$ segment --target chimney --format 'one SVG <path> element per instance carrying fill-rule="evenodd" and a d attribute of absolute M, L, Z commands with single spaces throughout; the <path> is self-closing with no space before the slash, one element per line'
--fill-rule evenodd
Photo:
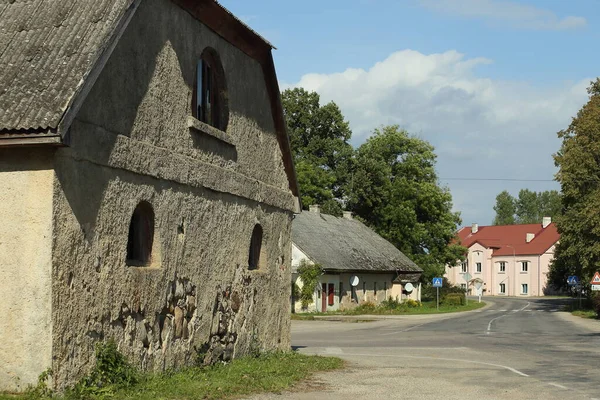
<path fill-rule="evenodd" d="M 309 211 L 312 212 L 319 214 L 320 214 L 320 205 L 316 204 L 309 206 Z"/>
<path fill-rule="evenodd" d="M 478 231 L 478 225 L 477 223 L 473 223 L 471 228 L 471 232 L 472 234 L 476 234 Z"/>
<path fill-rule="evenodd" d="M 543 217 L 542 224 L 542 228 L 544 229 L 548 227 L 551 223 L 552 221 L 551 217 Z"/>
<path fill-rule="evenodd" d="M 535 235 L 534 233 L 527 233 L 526 236 L 526 242 L 529 243 L 534 239 Z"/>
<path fill-rule="evenodd" d="M 352 212 L 350 211 L 343 211 L 343 218 L 351 220 L 353 219 L 352 214 Z"/>

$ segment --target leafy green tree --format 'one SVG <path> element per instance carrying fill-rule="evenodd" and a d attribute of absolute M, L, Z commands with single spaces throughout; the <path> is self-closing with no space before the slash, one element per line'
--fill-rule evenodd
<path fill-rule="evenodd" d="M 567 129 L 559 131 L 558 135 L 562 140 L 561 148 L 554 156 L 555 163 L 559 169 L 556 178 L 561 185 L 561 201 L 562 211 L 556 219 L 557 227 L 561 236 L 555 255 L 555 260 L 551 268 L 550 277 L 561 287 L 566 277 L 560 275 L 578 271 L 586 281 L 600 268 L 600 79 L 596 79 L 588 88 L 589 100 L 579 111 Z"/>
<path fill-rule="evenodd" d="M 496 196 L 496 205 L 494 206 L 494 210 L 496 213 L 493 224 L 496 225 L 511 225 L 516 223 L 515 217 L 516 211 L 516 201 L 512 195 L 508 191 L 504 190 Z"/>
<path fill-rule="evenodd" d="M 541 222 L 539 201 L 537 193 L 528 189 L 521 189 L 519 192 L 516 202 L 516 207 L 517 223 L 522 224 L 531 224 Z"/>
<path fill-rule="evenodd" d="M 543 217 L 555 217 L 560 213 L 561 207 L 560 195 L 558 191 L 554 190 L 539 192 L 532 191 L 528 189 L 522 189 L 516 199 L 505 190 L 498 194 L 494 208 L 496 212 L 496 216 L 494 220 L 494 225 L 526 224 L 535 223 L 540 223 Z"/>
<path fill-rule="evenodd" d="M 452 199 L 449 190 L 439 186 L 435 168 L 436 155 L 433 148 L 429 143 L 414 136 L 394 125 L 376 129 L 373 134 L 357 151 L 355 166 L 348 203 L 349 208 L 379 234 L 388 240 L 416 263 L 425 270 L 423 280 L 428 281 L 433 277 L 443 274 L 445 264 L 453 265 L 464 256 L 467 249 L 453 242 L 457 227 L 461 221 L 459 213 L 452 212 Z"/>
<path fill-rule="evenodd" d="M 333 101 L 321 106 L 319 94 L 300 88 L 285 90 L 282 94 L 282 102 L 292 149 L 297 167 L 297 172 L 303 204 L 305 208 L 312 204 L 321 204 L 328 202 L 328 209 L 341 213 L 341 207 L 331 200 L 335 198 L 343 199 L 350 174 L 354 150 L 349 143 L 351 136 L 351 131 L 338 106 Z"/>

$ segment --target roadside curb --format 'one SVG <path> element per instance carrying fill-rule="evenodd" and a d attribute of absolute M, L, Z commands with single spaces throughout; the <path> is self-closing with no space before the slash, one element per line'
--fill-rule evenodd
<path fill-rule="evenodd" d="M 370 315 L 366 314 L 360 315 L 333 315 L 329 316 L 315 315 L 313 320 L 332 321 L 364 321 L 391 320 L 404 320 L 411 319 L 415 320 L 426 319 L 444 319 L 461 316 L 466 314 L 479 312 L 493 306 L 495 303 L 481 300 L 486 304 L 483 307 L 473 310 L 444 313 L 419 314 L 393 315 Z"/>

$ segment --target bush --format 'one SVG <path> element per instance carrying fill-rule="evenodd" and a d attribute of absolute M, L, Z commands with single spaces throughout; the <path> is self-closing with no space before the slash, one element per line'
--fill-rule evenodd
<path fill-rule="evenodd" d="M 421 303 L 418 301 L 412 299 L 408 299 L 404 304 L 409 308 L 417 308 L 421 306 Z"/>
<path fill-rule="evenodd" d="M 361 304 L 352 310 L 355 312 L 360 314 L 364 314 L 373 313 L 377 310 L 377 305 L 374 303 L 369 301 Z"/>
<path fill-rule="evenodd" d="M 390 296 L 388 299 L 381 302 L 380 307 L 387 310 L 396 310 L 402 307 L 402 303 L 399 302 L 397 296 L 395 299 Z"/>
<path fill-rule="evenodd" d="M 593 309 L 596 313 L 596 317 L 599 318 L 600 316 L 600 295 L 595 295 L 592 297 L 592 301 Z"/>
<path fill-rule="evenodd" d="M 130 365 L 126 359 L 118 350 L 114 341 L 111 340 L 106 342 L 100 342 L 96 344 L 96 363 L 91 373 L 76 384 L 75 387 L 67 392 L 67 398 L 74 398 L 107 397 L 111 397 L 118 388 L 131 387 L 138 381 L 138 374 L 134 367 Z"/>
<path fill-rule="evenodd" d="M 451 306 L 460 306 L 465 304 L 465 299 L 464 294 L 456 293 L 450 293 L 441 299 L 441 304 Z"/>
<path fill-rule="evenodd" d="M 440 300 L 449 294 L 456 293 L 462 294 L 464 295 L 466 291 L 459 286 L 450 284 L 450 282 L 444 276 L 443 281 L 443 286 L 439 290 L 440 296 Z M 430 281 L 428 284 L 422 286 L 422 300 L 427 301 L 436 301 L 436 289 L 432 285 Z"/>

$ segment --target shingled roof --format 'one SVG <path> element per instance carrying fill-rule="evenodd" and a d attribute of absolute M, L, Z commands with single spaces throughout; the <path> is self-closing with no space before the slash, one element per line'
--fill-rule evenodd
<path fill-rule="evenodd" d="M 365 225 L 355 219 L 341 218 L 317 212 L 303 212 L 295 216 L 292 226 L 292 242 L 314 262 L 322 265 L 325 270 L 347 271 L 382 272 L 410 272 L 421 273 L 422 269 L 413 262 L 394 246 Z"/>
<path fill-rule="evenodd" d="M 95 62 L 106 47 L 109 38 L 133 0 L 16 0 L 3 2 L 0 6 L 0 19 L 2 23 L 0 31 L 0 134 L 13 133 L 50 133 L 56 131 L 63 115 Z"/>

